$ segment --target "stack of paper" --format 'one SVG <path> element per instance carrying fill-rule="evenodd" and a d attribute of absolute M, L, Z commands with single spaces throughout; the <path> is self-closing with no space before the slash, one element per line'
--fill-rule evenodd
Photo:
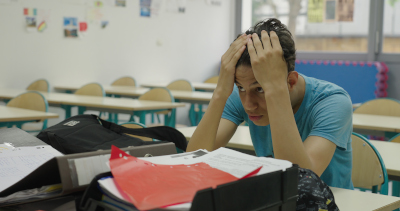
<path fill-rule="evenodd" d="M 174 204 L 173 209 L 181 209 L 186 210 L 190 208 L 190 202 L 198 190 L 233 181 L 257 174 L 257 175 L 280 170 L 284 170 L 293 166 L 290 162 L 271 158 L 257 157 L 245 154 L 225 148 L 221 148 L 212 152 L 208 152 L 204 150 L 200 150 L 193 152 L 164 156 L 144 158 L 137 159 L 126 154 L 122 151 L 113 149 L 110 161 L 111 170 L 113 174 L 114 178 L 107 178 L 98 181 L 103 193 L 106 193 L 108 202 L 112 202 L 127 205 L 131 203 L 140 210 L 161 207 L 167 207 Z M 189 185 L 192 189 L 188 190 Z M 164 192 L 160 191 L 164 188 Z"/>

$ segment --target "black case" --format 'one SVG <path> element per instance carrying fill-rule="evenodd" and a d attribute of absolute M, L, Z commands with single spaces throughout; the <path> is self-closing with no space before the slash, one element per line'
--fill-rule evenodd
<path fill-rule="evenodd" d="M 192 202 L 192 206 L 190 211 L 236 211 L 234 210 L 243 211 L 247 210 L 256 211 L 291 211 L 296 210 L 296 203 L 298 195 L 298 166 L 294 164 L 291 168 L 286 169 L 286 171 L 277 171 L 232 182 L 217 186 L 215 189 L 210 188 L 201 190 L 197 192 Z M 97 182 L 101 177 L 111 176 L 110 171 L 95 177 L 85 192 L 77 208 L 80 211 L 89 211 L 102 210 L 106 211 L 117 210 L 113 207 L 100 201 L 103 194 L 99 191 Z M 160 211 L 165 209 L 155 209 L 152 211 Z"/>

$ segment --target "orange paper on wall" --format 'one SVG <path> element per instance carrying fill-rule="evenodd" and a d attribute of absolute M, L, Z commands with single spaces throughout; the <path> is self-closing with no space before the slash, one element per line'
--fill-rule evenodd
<path fill-rule="evenodd" d="M 211 187 L 215 188 L 218 185 L 238 180 L 239 179 L 230 174 L 209 166 L 207 163 L 199 163 L 191 165 L 160 165 L 145 161 L 129 155 L 113 145 L 110 160 L 110 168 L 115 180 L 124 193 L 129 197 L 130 202 L 134 204 L 139 210 L 146 210 L 176 204 L 188 202 L 192 201 L 197 191 L 203 189 Z M 260 168 L 250 173 L 252 175 L 257 173 L 260 169 Z"/>

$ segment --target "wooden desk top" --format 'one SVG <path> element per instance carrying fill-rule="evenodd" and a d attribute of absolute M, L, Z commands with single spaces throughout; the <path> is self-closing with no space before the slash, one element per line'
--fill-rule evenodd
<path fill-rule="evenodd" d="M 185 102 L 190 102 L 195 101 L 193 102 L 207 103 L 211 100 L 212 96 L 213 93 L 207 92 L 193 91 L 195 92 L 183 91 L 171 91 L 171 93 L 174 97 L 176 99 Z M 123 86 L 103 86 L 104 89 L 107 94 L 112 94 L 124 96 L 134 97 L 138 97 L 151 89 L 147 88 L 139 87 Z M 58 86 L 54 87 L 55 90 L 70 91 L 76 91 L 80 86 L 69 85 L 67 86 Z"/>
<path fill-rule="evenodd" d="M 370 140 L 370 141 L 375 147 L 379 152 L 385 164 L 386 170 L 387 168 L 388 175 L 399 176 L 400 176 L 400 143 L 389 142 L 385 141 L 380 141 Z"/>
<path fill-rule="evenodd" d="M 251 139 L 250 132 L 248 126 L 239 126 L 230 141 L 228 142 L 227 147 L 235 148 L 240 149 L 253 150 L 254 152 L 254 148 Z M 189 141 L 194 132 L 196 128 L 196 126 L 192 126 L 194 127 L 177 128 L 186 138 Z"/>
<path fill-rule="evenodd" d="M 400 117 L 385 116 L 379 115 L 357 114 L 353 114 L 353 128 L 361 129 L 374 130 L 389 132 L 400 132 Z"/>
<path fill-rule="evenodd" d="M 170 109 L 179 107 L 183 107 L 186 105 L 182 103 L 174 103 L 154 101 L 147 101 L 134 99 L 122 98 L 103 97 L 87 96 L 70 94 L 60 93 L 49 93 L 41 92 L 50 104 L 70 105 L 75 106 L 84 106 L 92 108 L 98 108 L 131 111 L 156 110 L 161 109 Z M 0 98 L 6 99 L 10 99 L 22 93 L 26 92 L 26 90 L 10 89 L 0 89 Z"/>
<path fill-rule="evenodd" d="M 217 84 L 210 83 L 192 82 L 192 86 L 196 89 L 201 90 L 211 91 L 214 91 L 217 85 Z M 144 87 L 165 87 L 171 82 L 151 82 L 147 83 L 142 83 L 141 86 Z"/>
<path fill-rule="evenodd" d="M 337 204 L 340 210 L 347 211 L 351 211 L 360 210 L 364 211 L 368 210 L 387 211 L 391 211 L 396 209 L 400 207 L 400 198 L 391 196 L 376 194 L 371 193 L 344 189 L 331 187 L 331 189 L 334 195 L 336 204 Z"/>
<path fill-rule="evenodd" d="M 16 108 L 4 106 L 0 106 L 0 122 L 6 122 L 23 121 L 40 120 L 52 118 L 57 118 L 60 116 L 57 114 L 31 110 L 26 109 Z"/>

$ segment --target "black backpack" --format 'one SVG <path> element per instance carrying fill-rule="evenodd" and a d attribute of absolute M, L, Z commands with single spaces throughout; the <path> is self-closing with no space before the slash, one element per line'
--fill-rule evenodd
<path fill-rule="evenodd" d="M 132 146 L 137 146 L 155 144 L 169 142 L 173 142 L 177 148 L 186 151 L 187 143 L 186 139 L 181 132 L 172 127 L 162 126 L 147 128 L 141 128 L 137 129 L 127 128 L 114 123 L 103 120 L 95 115 L 78 115 L 69 118 L 40 132 L 37 137 L 57 150 L 65 154 L 69 154 L 111 149 L 111 144 L 121 148 Z M 129 136 L 124 133 L 156 139 L 161 141 L 144 141 L 139 138 Z"/>

